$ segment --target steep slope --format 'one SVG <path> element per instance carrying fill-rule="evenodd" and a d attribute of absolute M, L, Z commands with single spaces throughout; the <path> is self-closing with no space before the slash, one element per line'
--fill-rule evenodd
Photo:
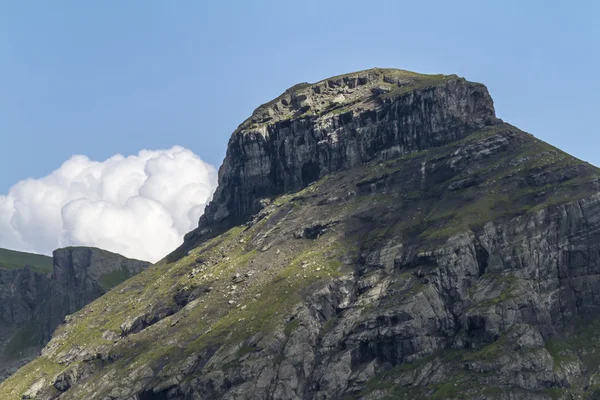
<path fill-rule="evenodd" d="M 145 269 L 150 263 L 130 259 L 103 250 L 92 248 L 79 247 L 55 250 L 52 257 L 0 249 L 0 379 L 4 380 L 20 366 L 34 358 L 48 341 L 58 325 L 63 322 L 66 315 L 73 313 L 107 292 L 110 288 Z"/>
<path fill-rule="evenodd" d="M 196 229 L 176 252 L 73 315 L 57 332 L 38 358 L 0 385 L 1 399 L 274 399 L 401 398 L 544 399 L 597 397 L 600 357 L 597 335 L 599 296 L 600 171 L 495 118 L 492 102 L 484 86 L 453 76 L 426 76 L 403 71 L 375 69 L 296 86 L 258 110 L 233 133 L 219 177 L 219 188 Z"/>

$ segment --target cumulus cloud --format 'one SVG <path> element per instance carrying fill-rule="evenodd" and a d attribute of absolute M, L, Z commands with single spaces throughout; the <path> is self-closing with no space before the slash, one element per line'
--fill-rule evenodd
<path fill-rule="evenodd" d="M 0 196 L 0 247 L 48 254 L 56 248 L 73 245 L 94 246 L 122 254 L 128 257 L 152 261 L 157 261 L 181 244 L 183 235 L 196 227 L 200 217 L 216 186 L 216 170 L 189 150 L 177 146 L 167 150 L 141 150 L 139 154 L 127 157 L 116 155 L 102 162 L 94 161 L 85 156 L 77 155 L 64 162 L 59 168 L 43 178 L 23 180 L 14 185 L 5 196 Z"/>

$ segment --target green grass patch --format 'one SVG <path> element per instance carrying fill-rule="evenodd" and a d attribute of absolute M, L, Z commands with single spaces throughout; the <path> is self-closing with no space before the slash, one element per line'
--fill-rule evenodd
<path fill-rule="evenodd" d="M 485 360 L 490 361 L 495 359 L 501 355 L 505 351 L 504 346 L 506 343 L 506 333 L 492 343 L 478 350 L 473 351 L 467 353 L 462 356 L 462 361 Z"/>
<path fill-rule="evenodd" d="M 121 266 L 121 268 L 110 272 L 99 277 L 99 282 L 102 288 L 108 291 L 109 290 L 123 282 L 133 276 L 133 275 L 125 266 Z"/>
<path fill-rule="evenodd" d="M 561 388 L 547 388 L 543 390 L 544 393 L 548 395 L 553 399 L 551 400 L 558 400 L 562 398 L 567 394 L 569 393 L 569 389 Z"/>
<path fill-rule="evenodd" d="M 258 350 L 254 347 L 250 346 L 243 346 L 238 350 L 237 354 L 239 358 L 241 358 L 246 355 L 252 353 L 256 352 Z"/>
<path fill-rule="evenodd" d="M 52 257 L 43 255 L 23 252 L 5 249 L 0 249 L 0 265 L 8 269 L 15 269 L 27 267 L 30 267 L 33 271 L 45 273 L 52 272 L 53 266 L 53 261 Z"/>
<path fill-rule="evenodd" d="M 19 329 L 7 344 L 2 355 L 2 360 L 7 361 L 17 360 L 21 358 L 23 354 L 22 353 L 38 346 L 42 343 L 42 336 L 38 326 L 34 322 L 30 322 Z"/>
<path fill-rule="evenodd" d="M 545 342 L 545 349 L 549 352 L 552 357 L 554 361 L 554 369 L 560 368 L 561 364 L 565 363 L 576 362 L 578 359 L 576 355 L 572 351 L 572 346 L 566 341 L 561 340 L 556 338 L 552 338 Z"/>
<path fill-rule="evenodd" d="M 33 383 L 40 379 L 45 379 L 49 382 L 52 378 L 62 371 L 65 367 L 42 356 L 18 370 L 19 371 L 11 376 L 0 385 L 0 398 L 8 400 L 20 400 L 23 393 L 29 389 Z"/>
<path fill-rule="evenodd" d="M 431 397 L 432 400 L 460 399 L 466 399 L 467 397 L 461 390 L 458 384 L 453 383 L 450 382 L 439 385 L 434 393 Z"/>

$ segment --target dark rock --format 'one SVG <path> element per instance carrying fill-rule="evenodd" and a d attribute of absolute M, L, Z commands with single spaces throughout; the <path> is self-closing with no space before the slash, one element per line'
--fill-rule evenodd
<path fill-rule="evenodd" d="M 5 379 L 20 366 L 34 357 L 49 340 L 56 327 L 68 320 L 68 316 L 104 294 L 115 284 L 146 269 L 151 263 L 126 258 L 103 250 L 83 247 L 72 247 L 56 250 L 53 254 L 53 270 L 51 274 L 33 271 L 28 267 L 13 269 L 7 269 L 0 266 L 0 338 L 0 381 Z M 7 350 L 13 346 L 19 346 L 18 354 L 14 349 Z M 58 385 L 64 387 L 63 382 Z"/>
<path fill-rule="evenodd" d="M 448 190 L 453 191 L 460 190 L 468 188 L 477 184 L 477 181 L 475 177 L 471 177 L 464 179 L 453 182 L 451 182 L 448 186 Z"/>
<path fill-rule="evenodd" d="M 285 114 L 264 124 L 257 123 L 256 119 L 259 114 L 282 112 L 268 108 L 276 105 L 261 107 L 234 132 L 229 143 L 226 157 L 219 171 L 219 185 L 201 220 L 199 229 L 188 236 L 188 241 L 207 228 L 216 229 L 246 222 L 257 211 L 256 200 L 300 189 L 332 172 L 357 166 L 374 159 L 391 147 L 405 154 L 425 148 L 439 146 L 461 138 L 496 121 L 492 101 L 485 87 L 454 76 L 441 79 L 433 85 L 373 102 L 371 88 L 378 90 L 385 74 L 390 78 L 395 72 L 375 69 L 358 73 L 358 79 L 364 79 L 363 89 L 340 102 L 350 102 L 355 111 L 351 113 L 327 115 L 319 119 L 307 118 L 283 119 Z M 331 99 L 330 87 L 354 87 L 356 80 L 342 81 L 331 84 L 331 80 L 321 87 L 320 94 L 307 89 L 306 94 L 314 105 L 319 98 Z M 284 103 L 281 109 L 294 108 Z M 315 112 L 323 112 L 315 105 Z"/>
<path fill-rule="evenodd" d="M 147 322 L 148 314 L 142 314 L 127 319 L 120 327 L 121 331 L 121 335 L 122 337 L 126 336 L 130 334 L 137 333 L 143 330 L 146 326 L 150 325 Z"/>
<path fill-rule="evenodd" d="M 312 239 L 312 240 L 316 239 L 327 232 L 330 228 L 332 224 L 330 223 L 326 224 L 322 224 L 318 223 L 304 228 L 300 231 L 295 234 L 295 237 L 300 239 Z"/>

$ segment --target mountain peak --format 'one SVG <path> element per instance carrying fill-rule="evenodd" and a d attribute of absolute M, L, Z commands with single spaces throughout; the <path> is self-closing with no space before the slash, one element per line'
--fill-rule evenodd
<path fill-rule="evenodd" d="M 483 128 L 500 122 L 495 116 L 493 102 L 485 86 L 453 75 L 427 75 L 401 70 L 375 68 L 325 79 L 313 84 L 299 84 L 285 91 L 281 96 L 257 108 L 249 119 L 240 125 L 229 141 L 226 157 L 219 171 L 219 184 L 212 201 L 201 218 L 199 228 L 187 237 L 186 244 L 207 232 L 217 232 L 245 221 L 261 209 L 265 201 L 274 196 L 299 190 L 330 173 L 354 167 L 376 159 L 383 160 L 446 144 L 464 137 Z"/>
<path fill-rule="evenodd" d="M 381 101 L 421 88 L 441 85 L 450 80 L 459 79 L 456 75 L 427 75 L 404 70 L 387 68 L 374 68 L 332 77 L 313 83 L 300 83 L 293 86 L 276 98 L 260 106 L 253 112 L 252 116 L 243 123 L 237 131 L 258 130 L 265 128 L 266 124 L 298 118 L 318 117 L 330 114 L 337 114 L 352 111 L 360 111 L 377 107 Z"/>

